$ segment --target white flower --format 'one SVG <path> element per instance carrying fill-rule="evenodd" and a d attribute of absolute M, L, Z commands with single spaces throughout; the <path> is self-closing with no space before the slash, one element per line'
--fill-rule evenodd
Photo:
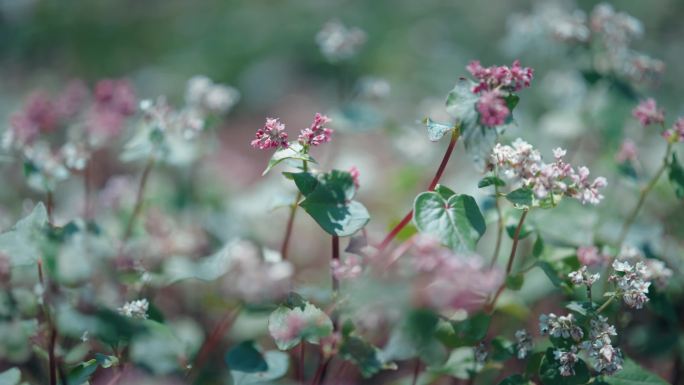
<path fill-rule="evenodd" d="M 147 299 L 139 299 L 127 303 L 118 309 L 119 313 L 124 316 L 136 319 L 147 319 L 148 317 L 149 303 Z"/>

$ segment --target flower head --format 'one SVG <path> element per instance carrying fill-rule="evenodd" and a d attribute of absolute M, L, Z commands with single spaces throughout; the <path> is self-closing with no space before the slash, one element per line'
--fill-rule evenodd
<path fill-rule="evenodd" d="M 556 338 L 562 338 L 566 339 L 570 338 L 578 343 L 583 338 L 584 334 L 582 330 L 575 322 L 573 314 L 571 313 L 565 316 L 558 316 L 553 313 L 547 314 L 542 314 L 539 318 L 539 324 L 541 335 L 549 335 Z"/>
<path fill-rule="evenodd" d="M 580 268 L 579 270 L 569 273 L 568 276 L 571 282 L 575 285 L 584 285 L 590 288 L 600 277 L 599 273 L 592 274 L 587 272 L 587 266 L 585 265 Z"/>
<path fill-rule="evenodd" d="M 149 303 L 147 299 L 139 299 L 127 303 L 118 309 L 119 313 L 124 316 L 136 319 L 147 319 L 148 317 Z"/>
<path fill-rule="evenodd" d="M 325 115 L 316 112 L 313 122 L 309 127 L 301 130 L 298 139 L 301 144 L 305 146 L 316 146 L 330 141 L 333 130 L 323 126 L 333 121 Z"/>
<path fill-rule="evenodd" d="M 684 117 L 679 117 L 672 127 L 664 132 L 663 133 L 663 137 L 670 142 L 674 143 L 675 142 L 684 142 Z"/>
<path fill-rule="evenodd" d="M 516 331 L 515 334 L 516 341 L 515 345 L 515 349 L 517 353 L 517 359 L 525 359 L 532 350 L 533 346 L 532 336 L 526 330 L 522 329 Z"/>
<path fill-rule="evenodd" d="M 476 105 L 478 111 L 480 115 L 480 122 L 485 126 L 493 127 L 504 124 L 510 113 L 505 101 L 501 96 L 500 92 L 496 90 L 490 91 L 483 91 Z"/>
<path fill-rule="evenodd" d="M 658 107 L 655 100 L 652 97 L 641 102 L 633 109 L 632 113 L 633 117 L 637 119 L 641 125 L 645 127 L 652 124 L 660 124 L 664 123 L 664 110 Z"/>
<path fill-rule="evenodd" d="M 640 261 L 633 264 L 627 261 L 622 261 L 616 259 L 612 266 L 617 274 L 610 275 L 609 280 L 615 282 L 619 293 L 622 297 L 625 304 L 632 308 L 641 309 L 649 299 L 647 295 L 651 284 L 648 280 L 648 275 L 646 265 Z"/>
<path fill-rule="evenodd" d="M 596 246 L 579 246 L 576 252 L 579 262 L 583 265 L 591 266 L 603 264 L 605 260 L 605 257 Z"/>
<path fill-rule="evenodd" d="M 634 141 L 630 139 L 624 139 L 617 154 L 616 153 L 615 160 L 619 163 L 628 163 L 626 162 L 634 163 L 637 161 L 638 155 L 638 149 Z"/>
<path fill-rule="evenodd" d="M 575 373 L 574 366 L 579 360 L 577 353 L 577 348 L 573 345 L 570 350 L 556 349 L 553 351 L 554 357 L 560 364 L 559 369 L 560 374 L 565 377 L 569 376 L 573 376 Z"/>
<path fill-rule="evenodd" d="M 287 140 L 288 136 L 286 132 L 284 132 L 285 126 L 276 118 L 267 118 L 264 127 L 257 130 L 255 138 L 251 143 L 251 146 L 258 149 L 283 148 L 289 147 L 289 144 Z"/>
<path fill-rule="evenodd" d="M 533 78 L 533 69 L 521 66 L 519 61 L 515 60 L 511 67 L 505 66 L 497 66 L 483 67 L 479 61 L 472 61 L 465 67 L 479 83 L 471 90 L 475 93 L 479 93 L 483 91 L 490 91 L 499 88 L 503 88 L 509 91 L 517 91 L 529 87 Z"/>
<path fill-rule="evenodd" d="M 366 41 L 366 33 L 362 30 L 355 27 L 349 28 L 337 20 L 331 20 L 325 24 L 321 30 L 316 34 L 316 41 L 322 53 L 329 62 L 336 62 L 349 59 L 355 56 L 359 51 Z"/>
<path fill-rule="evenodd" d="M 342 262 L 336 259 L 331 261 L 331 267 L 332 273 L 336 279 L 340 280 L 347 279 L 352 279 L 358 277 L 361 273 L 363 269 L 360 259 L 355 255 L 350 255 Z"/>

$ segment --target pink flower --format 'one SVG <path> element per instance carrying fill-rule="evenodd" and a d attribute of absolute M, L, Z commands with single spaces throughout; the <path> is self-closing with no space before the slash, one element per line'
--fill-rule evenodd
<path fill-rule="evenodd" d="M 354 255 L 350 255 L 343 261 L 345 262 L 340 262 L 340 260 L 331 260 L 331 267 L 332 273 L 336 279 L 340 280 L 347 279 L 352 279 L 358 277 L 362 272 L 362 266 L 359 257 Z"/>
<path fill-rule="evenodd" d="M 577 248 L 576 254 L 581 265 L 591 266 L 595 265 L 599 265 L 605 262 L 605 256 L 601 254 L 599 250 L 596 246 L 582 246 Z"/>
<path fill-rule="evenodd" d="M 332 121 L 326 116 L 316 112 L 313 122 L 309 128 L 302 129 L 298 138 L 299 142 L 303 145 L 308 146 L 312 145 L 316 146 L 320 144 L 330 142 L 333 130 L 322 126 Z"/>
<path fill-rule="evenodd" d="M 54 104 L 48 95 L 43 92 L 37 92 L 30 95 L 22 110 L 14 114 L 10 119 L 10 124 L 15 141 L 23 145 L 33 141 L 42 133 L 47 133 L 51 132 L 57 127 L 58 121 L 58 116 Z"/>
<path fill-rule="evenodd" d="M 684 142 L 684 117 L 680 117 L 674 124 L 672 128 L 667 130 L 663 133 L 663 137 L 670 142 Z"/>
<path fill-rule="evenodd" d="M 493 90 L 495 91 L 483 91 L 477 103 L 477 109 L 480 115 L 480 121 L 483 125 L 491 127 L 498 126 L 504 124 L 510 112 L 504 99 L 500 95 L 499 91 Z"/>
<path fill-rule="evenodd" d="M 656 102 L 652 97 L 641 102 L 633 109 L 632 113 L 633 117 L 639 121 L 641 125 L 645 127 L 652 124 L 660 124 L 664 123 L 664 110 L 658 108 Z"/>
<path fill-rule="evenodd" d="M 276 118 L 267 118 L 264 127 L 258 130 L 257 130 L 255 138 L 251 143 L 252 147 L 263 150 L 273 148 L 288 148 L 289 144 L 287 140 L 288 136 L 286 132 L 284 132 L 285 126 Z"/>
<path fill-rule="evenodd" d="M 502 87 L 512 91 L 517 91 L 529 87 L 533 78 L 533 69 L 521 66 L 519 61 L 515 60 L 510 68 L 507 66 L 499 66 L 483 67 L 479 61 L 473 61 L 467 65 L 466 69 L 470 72 L 472 76 L 478 80 L 478 85 L 474 86 L 471 92 L 478 93 L 488 90 L 493 90 Z"/>
<path fill-rule="evenodd" d="M 357 167 L 356 166 L 352 166 L 349 170 L 349 172 L 353 180 L 354 185 L 357 190 L 360 186 L 359 177 L 360 177 L 360 173 Z"/>
<path fill-rule="evenodd" d="M 129 116 L 135 113 L 137 101 L 135 94 L 132 87 L 128 81 L 121 79 L 105 79 L 98 82 L 95 87 L 95 99 L 97 107 L 115 111 L 124 116 Z"/>
<path fill-rule="evenodd" d="M 582 204 L 590 203 L 593 204 L 598 204 L 603 199 L 603 195 L 600 194 L 599 189 L 606 187 L 607 181 L 605 177 L 596 177 L 593 181 L 589 181 L 589 176 L 590 172 L 588 168 L 583 166 L 578 169 L 577 173 L 571 176 L 575 184 L 575 187 L 570 195 L 580 200 Z"/>
<path fill-rule="evenodd" d="M 618 152 L 615 157 L 615 158 L 618 163 L 633 162 L 637 162 L 638 153 L 638 149 L 634 141 L 630 139 L 625 139 L 622 143 Z"/>
<path fill-rule="evenodd" d="M 57 112 L 62 118 L 71 118 L 76 116 L 84 107 L 88 98 L 89 92 L 83 81 L 79 80 L 72 80 L 66 87 L 59 96 L 55 104 Z"/>

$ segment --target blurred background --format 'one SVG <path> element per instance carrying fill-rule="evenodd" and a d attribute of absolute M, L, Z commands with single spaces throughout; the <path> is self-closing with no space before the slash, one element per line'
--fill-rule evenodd
<path fill-rule="evenodd" d="M 255 150 L 248 144 L 267 117 L 280 117 L 293 138 L 319 111 L 333 117 L 334 141 L 312 151 L 321 169 L 358 167 L 360 174 L 359 200 L 368 207 L 372 218 L 368 228 L 371 242 L 377 242 L 410 209 L 414 196 L 426 188 L 447 145 L 428 141 L 422 119 L 450 120 L 444 109 L 444 99 L 471 60 L 480 60 L 484 65 L 509 64 L 516 58 L 536 71 L 532 87 L 520 92 L 521 101 L 514 114 L 519 126 L 504 133 L 503 142 L 523 137 L 550 159 L 552 147 L 568 148 L 568 159 L 608 178 L 607 199 L 598 207 L 581 207 L 573 201 L 531 219 L 549 240 L 563 239 L 570 248 L 616 237 L 624 214 L 633 206 L 640 179 L 651 175 L 661 162 L 664 144 L 661 138 L 640 128 L 630 112 L 640 98 L 652 95 L 666 110 L 669 124 L 684 111 L 684 43 L 684 2 L 677 0 L 623 0 L 612 5 L 642 21 L 643 35 L 630 41 L 631 48 L 663 62 L 665 70 L 646 80 L 602 74 L 588 48 L 559 38 L 551 29 L 557 19 L 567 23 L 572 33 L 572 21 L 588 17 L 596 1 L 500 1 L 376 0 L 370 1 L 100 0 L 78 1 L 0 0 L 0 116 L 6 122 L 36 88 L 56 92 L 73 79 L 82 79 L 90 85 L 103 78 L 128 78 L 140 99 L 167 95 L 172 104 L 182 104 L 187 79 L 200 74 L 239 90 L 241 100 L 215 126 L 213 146 L 206 157 L 185 168 L 160 167 L 151 175 L 144 223 L 163 224 L 161 232 L 176 240 L 173 247 L 194 256 L 206 255 L 236 236 L 247 237 L 274 249 L 279 248 L 288 211 L 279 206 L 294 199 L 294 187 L 277 172 L 261 177 L 271 152 Z M 669 256 L 673 269 L 681 263 L 682 207 L 668 185 L 658 185 L 632 235 L 637 242 L 646 242 L 662 255 Z M 290 259 L 301 269 L 296 278 L 304 285 L 327 284 L 328 275 L 315 273 L 326 266 L 329 240 L 307 215 L 298 215 Z M 1 223 L 4 229 L 43 196 L 27 189 L 16 163 L 4 162 L 0 187 Z M 487 217 L 493 219 L 490 192 L 476 189 L 483 170 L 473 165 L 460 144 L 443 180 L 444 185 L 476 197 Z M 120 163 L 114 149 L 100 154 L 93 177 L 98 199 L 104 196 L 112 176 L 123 176 L 134 187 L 143 165 Z M 322 44 L 319 32 L 334 19 L 359 33 L 360 39 L 349 55 L 337 57 Z M 56 191 L 56 221 L 63 224 L 76 217 L 82 202 L 82 187 L 74 183 L 63 183 Z M 624 138 L 638 142 L 640 156 L 631 173 L 625 173 L 614 160 Z M 532 280 L 514 302 L 529 302 L 544 294 Z M 494 234 L 487 234 L 479 252 L 490 255 Z M 174 309 L 160 296 L 158 307 Z"/>

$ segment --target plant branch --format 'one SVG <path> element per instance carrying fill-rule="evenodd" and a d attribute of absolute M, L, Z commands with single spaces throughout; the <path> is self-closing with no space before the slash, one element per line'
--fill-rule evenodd
<path fill-rule="evenodd" d="M 206 339 L 200 348 L 194 360 L 194 364 L 191 364 L 189 371 L 186 374 L 186 379 L 191 378 L 191 375 L 197 372 L 206 362 L 212 352 L 221 340 L 221 338 L 231 326 L 232 326 L 240 312 L 241 307 L 238 305 L 237 307 L 227 312 Z"/>
<path fill-rule="evenodd" d="M 290 208 L 290 212 L 288 220 L 286 227 L 285 235 L 280 250 L 283 261 L 287 259 L 289 242 L 292 234 L 295 216 L 298 208 L 299 201 L 301 200 L 302 196 L 301 192 L 298 190 L 295 200 Z M 304 160 L 303 163 L 303 170 L 305 173 L 308 169 L 308 162 Z"/>
<path fill-rule="evenodd" d="M 433 191 L 441 178 L 460 136 L 460 127 L 456 126 L 451 132 L 451 139 L 437 171 L 435 175 L 428 186 L 428 191 Z M 398 234 L 410 221 L 413 215 L 412 209 L 402 220 L 399 224 L 397 224 L 383 240 L 378 247 L 379 252 L 384 251 L 391 242 Z"/>
<path fill-rule="evenodd" d="M 499 190 L 497 185 L 495 183 L 495 205 L 497 213 L 497 236 L 496 240 L 495 247 L 490 264 L 490 268 L 494 266 L 498 258 L 502 241 L 504 228 L 504 220 L 500 202 L 499 197 Z"/>
<path fill-rule="evenodd" d="M 128 221 L 122 242 L 123 245 L 128 241 L 132 234 L 133 229 L 137 218 L 141 213 L 144 199 L 144 191 L 151 171 L 155 163 L 154 158 L 150 158 L 147 163 L 144 169 L 138 188 L 135 202 L 133 211 Z"/>

